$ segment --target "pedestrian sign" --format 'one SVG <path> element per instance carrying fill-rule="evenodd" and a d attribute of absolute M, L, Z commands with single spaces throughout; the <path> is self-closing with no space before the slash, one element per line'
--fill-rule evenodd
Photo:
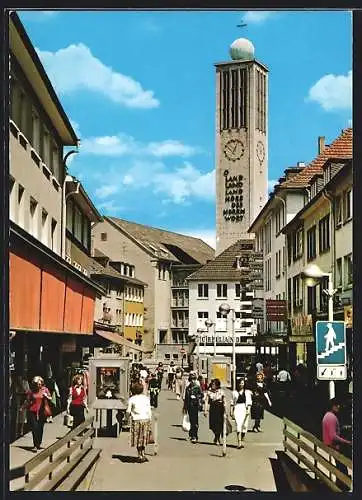
<path fill-rule="evenodd" d="M 344 365 L 346 364 L 346 344 L 345 323 L 342 321 L 335 321 L 331 322 L 327 321 L 316 321 L 316 343 L 317 365 L 333 366 Z"/>

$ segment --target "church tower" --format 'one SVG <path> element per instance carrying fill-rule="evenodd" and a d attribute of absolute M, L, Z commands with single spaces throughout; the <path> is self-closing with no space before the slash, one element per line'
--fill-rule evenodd
<path fill-rule="evenodd" d="M 268 69 L 254 58 L 254 46 L 249 40 L 241 38 L 234 41 L 230 47 L 231 61 L 216 64 L 216 215 L 216 256 L 240 239 L 248 239 L 253 236 L 247 232 L 251 224 L 267 201 L 268 195 L 268 160 L 267 156 L 268 138 Z"/>

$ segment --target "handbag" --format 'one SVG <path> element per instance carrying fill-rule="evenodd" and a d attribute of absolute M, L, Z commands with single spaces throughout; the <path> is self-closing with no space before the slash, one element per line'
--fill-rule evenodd
<path fill-rule="evenodd" d="M 226 416 L 225 415 L 226 423 L 226 435 L 228 435 L 232 433 L 232 425 L 228 417 Z"/>
<path fill-rule="evenodd" d="M 64 416 L 63 423 L 66 427 L 71 427 L 73 426 L 73 422 L 74 420 L 73 416 L 69 414 L 65 414 Z"/>
<path fill-rule="evenodd" d="M 43 403 L 43 411 L 44 417 L 48 418 L 48 417 L 52 416 L 52 412 L 48 401 L 46 398 L 44 398 Z"/>
<path fill-rule="evenodd" d="M 182 428 L 184 432 L 189 432 L 191 428 L 191 426 L 188 414 L 183 415 Z"/>
<path fill-rule="evenodd" d="M 148 435 L 148 444 L 155 444 L 155 442 L 152 430 L 150 428 Z"/>

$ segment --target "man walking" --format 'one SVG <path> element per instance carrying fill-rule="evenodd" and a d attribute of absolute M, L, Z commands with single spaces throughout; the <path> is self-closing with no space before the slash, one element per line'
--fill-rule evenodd
<path fill-rule="evenodd" d="M 198 421 L 199 413 L 202 409 L 203 403 L 203 394 L 199 385 L 197 382 L 197 375 L 193 373 L 190 377 L 190 381 L 187 387 L 185 392 L 184 405 L 183 409 L 184 413 L 188 413 L 191 427 L 190 426 L 189 437 L 194 445 L 198 440 L 198 433 L 199 423 Z"/>
<path fill-rule="evenodd" d="M 322 423 L 323 440 L 324 444 L 340 452 L 341 445 L 350 445 L 353 443 L 345 439 L 340 436 L 340 424 L 337 416 L 340 411 L 340 402 L 336 398 L 329 400 L 329 409 L 325 414 Z M 346 475 L 348 475 L 348 470 L 346 466 L 335 459 L 337 469 Z M 349 491 L 349 488 L 336 477 L 336 486 L 343 491 Z"/>

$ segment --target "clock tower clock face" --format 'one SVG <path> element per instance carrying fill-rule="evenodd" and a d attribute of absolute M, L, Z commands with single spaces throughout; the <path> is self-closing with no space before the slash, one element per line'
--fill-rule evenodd
<path fill-rule="evenodd" d="M 263 144 L 260 140 L 257 144 L 256 151 L 257 156 L 261 166 L 265 158 L 265 149 Z"/>
<path fill-rule="evenodd" d="M 224 154 L 227 159 L 231 161 L 236 161 L 240 159 L 244 154 L 245 148 L 243 142 L 238 139 L 233 139 L 228 141 L 225 145 L 224 150 Z"/>

